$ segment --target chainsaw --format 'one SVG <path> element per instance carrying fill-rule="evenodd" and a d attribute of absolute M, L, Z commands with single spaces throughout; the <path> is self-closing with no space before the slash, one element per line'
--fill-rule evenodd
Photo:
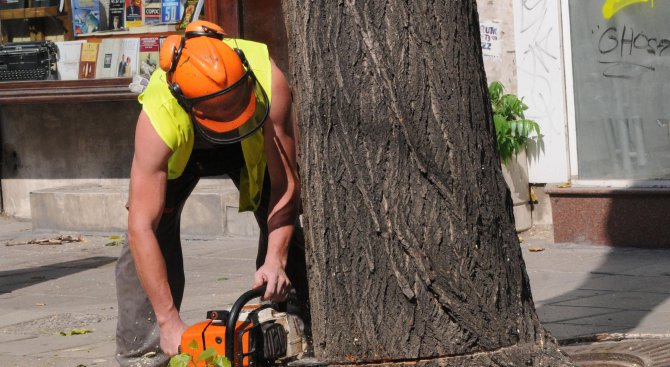
<path fill-rule="evenodd" d="M 272 304 L 259 304 L 247 305 L 248 302 L 263 295 L 266 289 L 266 285 L 246 292 L 240 296 L 229 310 L 216 310 L 207 312 L 207 320 L 191 326 L 182 335 L 180 353 L 187 352 L 195 359 L 205 350 L 213 347 L 219 355 L 225 355 L 232 367 L 260 367 L 273 365 L 277 362 L 284 363 L 299 359 L 307 351 L 307 341 L 304 335 L 303 323 L 298 316 L 284 312 L 279 312 L 274 309 Z M 196 367 L 205 367 L 205 360 L 196 361 Z"/>

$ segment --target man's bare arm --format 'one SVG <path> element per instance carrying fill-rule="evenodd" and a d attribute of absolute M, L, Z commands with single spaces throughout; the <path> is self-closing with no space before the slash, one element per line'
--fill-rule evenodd
<path fill-rule="evenodd" d="M 147 115 L 143 111 L 138 118 L 135 140 L 135 151 L 131 171 L 129 203 L 128 240 L 140 281 L 151 303 L 161 330 L 161 347 L 166 354 L 176 355 L 181 335 L 186 326 L 182 321 L 175 306 L 168 282 L 166 267 L 155 233 L 163 211 L 167 181 L 167 162 L 171 152 L 155 131 Z"/>
<path fill-rule="evenodd" d="M 300 203 L 300 183 L 297 170 L 296 157 L 296 142 L 291 115 L 291 97 L 287 82 L 283 74 L 273 62 L 272 67 L 272 106 L 269 119 L 264 129 L 265 137 L 265 148 L 271 185 L 271 192 L 268 217 L 268 247 L 264 265 L 257 272 L 254 287 L 267 282 L 267 289 L 263 299 L 271 299 L 278 301 L 285 299 L 290 289 L 290 282 L 284 271 L 286 266 L 290 240 L 293 233 Z"/>

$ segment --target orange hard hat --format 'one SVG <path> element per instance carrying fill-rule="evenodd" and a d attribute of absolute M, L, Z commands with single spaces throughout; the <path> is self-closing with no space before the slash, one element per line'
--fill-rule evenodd
<path fill-rule="evenodd" d="M 238 141 L 262 126 L 268 114 L 269 104 L 266 94 L 256 79 L 242 51 L 232 48 L 222 41 L 224 34 L 223 29 L 217 25 L 209 22 L 199 20 L 188 24 L 184 37 L 173 35 L 165 39 L 160 54 L 160 67 L 167 72 L 167 81 L 173 94 L 191 116 L 199 130 L 208 140 L 222 143 Z"/>

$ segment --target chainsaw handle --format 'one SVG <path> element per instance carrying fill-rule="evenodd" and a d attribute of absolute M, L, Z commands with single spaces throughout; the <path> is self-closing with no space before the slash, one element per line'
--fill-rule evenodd
<path fill-rule="evenodd" d="M 236 300 L 231 309 L 226 323 L 225 338 L 225 347 L 226 357 L 231 364 L 231 367 L 235 367 L 234 348 L 235 337 L 234 334 L 239 314 L 243 306 L 251 300 L 263 296 L 266 290 L 266 284 L 259 287 L 248 291 L 243 294 Z"/>

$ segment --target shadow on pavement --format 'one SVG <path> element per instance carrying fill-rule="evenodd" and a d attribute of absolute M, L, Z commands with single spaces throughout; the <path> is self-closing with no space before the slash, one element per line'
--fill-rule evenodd
<path fill-rule="evenodd" d="M 552 281 L 544 283 L 558 288 L 538 303 L 537 312 L 543 324 L 563 345 L 563 349 L 579 366 L 670 366 L 670 301 L 670 252 L 667 247 L 670 230 L 666 208 L 658 207 L 667 203 L 664 198 L 620 196 L 590 198 L 600 209 L 605 209 L 606 218 L 600 218 L 598 214 L 576 206 L 572 209 L 579 215 L 594 213 L 588 222 L 594 243 L 608 243 L 616 246 L 581 245 L 577 246 L 566 244 L 560 255 L 565 258 L 552 258 L 559 263 L 551 265 L 545 263 L 551 270 L 539 275 Z M 586 237 L 588 233 L 577 233 Z M 553 248 L 560 249 L 561 243 Z"/>
<path fill-rule="evenodd" d="M 667 329 L 663 329 L 663 324 L 670 325 L 665 320 L 649 321 L 640 326 L 656 309 L 670 297 L 670 277 L 645 273 L 645 263 L 653 263 L 654 253 L 660 250 L 636 250 L 644 252 L 644 258 L 640 259 L 631 257 L 631 250 L 613 249 L 599 267 L 589 272 L 588 278 L 572 290 L 541 302 L 537 309 L 538 314 L 544 325 L 559 339 L 569 339 L 603 333 L 626 333 L 634 331 L 638 333 L 668 333 Z M 669 256 L 666 251 L 663 257 Z M 667 286 L 666 290 L 661 289 Z"/>
<path fill-rule="evenodd" d="M 27 287 L 47 281 L 78 273 L 87 270 L 103 266 L 116 261 L 117 257 L 100 256 L 86 258 L 30 268 L 5 271 L 0 271 L 0 294 L 9 293 L 22 288 Z"/>
<path fill-rule="evenodd" d="M 585 245 L 586 250 L 566 251 L 569 259 L 560 263 L 561 269 L 555 268 L 556 273 L 564 277 L 565 291 L 561 294 L 538 302 L 537 311 L 544 326 L 560 340 L 591 336 L 600 333 L 622 333 L 670 335 L 670 306 L 667 302 L 670 297 L 670 249 L 659 249 L 665 239 L 654 240 L 655 236 L 662 235 L 668 229 L 656 227 L 654 234 L 640 233 L 639 237 L 645 238 L 644 242 L 631 242 L 635 232 L 622 236 L 622 221 L 630 220 L 632 231 L 648 230 L 648 226 L 637 226 L 630 213 L 631 202 L 613 197 L 607 208 L 607 217 L 599 224 L 598 219 L 594 217 L 593 226 L 603 225 L 604 228 L 594 228 L 595 232 L 600 230 L 608 241 L 615 243 L 616 247 Z M 588 251 L 591 246 L 599 251 Z M 554 285 L 562 288 L 560 281 Z M 570 291 L 569 283 L 575 284 Z M 623 247 L 630 244 L 637 247 Z"/>

